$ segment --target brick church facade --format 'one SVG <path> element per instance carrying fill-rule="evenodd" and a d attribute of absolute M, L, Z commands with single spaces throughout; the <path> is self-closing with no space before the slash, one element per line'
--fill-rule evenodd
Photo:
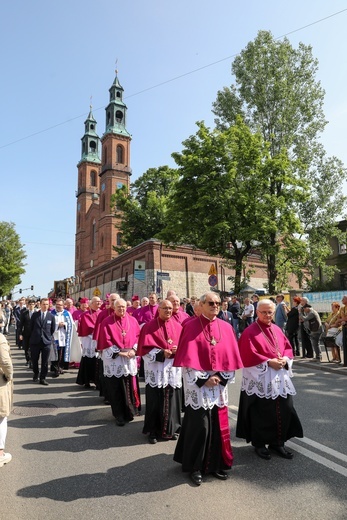
<path fill-rule="evenodd" d="M 130 299 L 133 294 L 137 294 L 141 297 L 147 296 L 152 290 L 163 296 L 169 288 L 174 288 L 180 297 L 199 296 L 211 288 L 226 292 L 230 291 L 231 283 L 227 278 L 235 273 L 224 266 L 222 259 L 187 246 L 169 247 L 154 239 L 149 240 L 119 255 L 115 251 L 113 246 L 121 244 L 121 237 L 119 223 L 111 206 L 111 196 L 123 185 L 130 189 L 131 164 L 130 155 L 131 136 L 126 127 L 127 107 L 123 101 L 123 89 L 116 74 L 115 80 L 109 90 L 109 103 L 106 108 L 105 132 L 101 138 L 97 134 L 97 124 L 91 109 L 85 123 L 85 130 L 82 140 L 81 158 L 78 164 L 78 182 L 76 194 L 77 202 L 75 250 L 75 276 L 69 292 L 74 297 L 99 295 L 103 297 L 109 292 L 118 292 L 126 299 Z M 256 255 L 247 257 L 254 273 L 249 282 L 252 287 L 262 290 L 267 280 L 266 267 Z"/>

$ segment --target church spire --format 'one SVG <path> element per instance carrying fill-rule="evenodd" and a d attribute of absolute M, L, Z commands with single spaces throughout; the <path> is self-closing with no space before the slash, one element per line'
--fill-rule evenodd
<path fill-rule="evenodd" d="M 123 101 L 123 94 L 124 90 L 119 81 L 118 76 L 118 72 L 116 69 L 116 75 L 113 83 L 109 90 L 110 96 L 110 100 L 108 105 L 105 110 L 106 110 L 106 127 L 105 134 L 111 133 L 129 137 L 132 137 L 129 133 L 126 128 L 126 123 L 127 107 Z"/>
<path fill-rule="evenodd" d="M 101 163 L 99 156 L 99 145 L 100 139 L 96 132 L 96 127 L 97 123 L 93 115 L 92 110 L 92 105 L 90 105 L 90 111 L 86 120 L 84 123 L 85 125 L 85 131 L 84 135 L 81 140 L 82 142 L 82 146 L 81 161 L 87 161 L 99 164 Z"/>

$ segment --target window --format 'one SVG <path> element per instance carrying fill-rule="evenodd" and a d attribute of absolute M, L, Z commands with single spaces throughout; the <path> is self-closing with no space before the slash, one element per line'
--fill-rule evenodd
<path fill-rule="evenodd" d="M 339 253 L 340 255 L 345 254 L 347 253 L 347 247 L 346 243 L 340 244 L 339 242 Z"/>
<path fill-rule="evenodd" d="M 92 187 L 96 187 L 96 171 L 92 170 L 90 173 L 90 184 Z"/>
<path fill-rule="evenodd" d="M 95 153 L 96 151 L 96 142 L 94 141 L 90 141 L 89 145 L 90 149 L 91 154 L 92 153 Z"/>
<path fill-rule="evenodd" d="M 116 119 L 116 120 L 118 123 L 122 123 L 123 117 L 123 112 L 119 110 L 117 110 L 115 115 Z"/>
<path fill-rule="evenodd" d="M 121 246 L 122 244 L 122 233 L 118 232 L 117 235 L 117 246 Z"/>
<path fill-rule="evenodd" d="M 92 225 L 92 229 L 91 244 L 91 248 L 93 252 L 96 248 L 96 222 L 94 218 Z"/>
<path fill-rule="evenodd" d="M 116 162 L 119 163 L 123 164 L 124 162 L 124 150 L 123 146 L 119 145 L 117 145 L 116 151 L 116 155 L 117 159 Z"/>
<path fill-rule="evenodd" d="M 104 193 L 102 196 L 101 205 L 103 213 L 106 209 L 105 196 L 105 195 Z"/>

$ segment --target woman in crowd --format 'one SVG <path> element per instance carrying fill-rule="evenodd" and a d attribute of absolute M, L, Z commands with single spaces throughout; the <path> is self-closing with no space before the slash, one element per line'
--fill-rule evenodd
<path fill-rule="evenodd" d="M 340 304 L 337 302 L 333 302 L 331 305 L 332 312 L 328 316 L 324 324 L 325 330 L 325 336 L 323 340 L 326 347 L 330 347 L 332 355 L 332 360 L 341 363 L 340 351 L 340 347 L 336 346 L 335 339 L 340 329 L 336 325 L 336 321 L 337 321 L 340 308 Z"/>
<path fill-rule="evenodd" d="M 6 464 L 11 461 L 12 457 L 10 453 L 5 453 L 4 451 L 7 432 L 7 418 L 11 412 L 13 389 L 13 368 L 10 353 L 10 348 L 4 335 L 0 333 L 0 467 L 2 467 Z"/>

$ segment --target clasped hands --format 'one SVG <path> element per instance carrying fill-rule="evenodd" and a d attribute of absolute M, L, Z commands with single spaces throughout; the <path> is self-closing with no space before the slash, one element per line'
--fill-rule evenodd
<path fill-rule="evenodd" d="M 287 358 L 279 357 L 280 358 L 275 358 L 271 359 L 268 361 L 268 365 L 272 368 L 276 370 L 279 370 L 285 367 L 287 363 Z"/>
<path fill-rule="evenodd" d="M 136 353 L 134 349 L 130 349 L 129 351 L 123 352 L 120 350 L 119 355 L 123 357 L 131 358 L 135 357 Z"/>
<path fill-rule="evenodd" d="M 170 348 L 172 349 L 164 349 L 164 356 L 165 358 L 169 358 L 176 353 L 177 349 L 177 347 L 178 346 L 174 345 Z"/>
<path fill-rule="evenodd" d="M 218 376 L 217 374 L 216 374 L 212 376 L 206 381 L 205 386 L 210 387 L 210 388 L 215 386 L 219 384 L 220 384 L 221 380 Z"/>

